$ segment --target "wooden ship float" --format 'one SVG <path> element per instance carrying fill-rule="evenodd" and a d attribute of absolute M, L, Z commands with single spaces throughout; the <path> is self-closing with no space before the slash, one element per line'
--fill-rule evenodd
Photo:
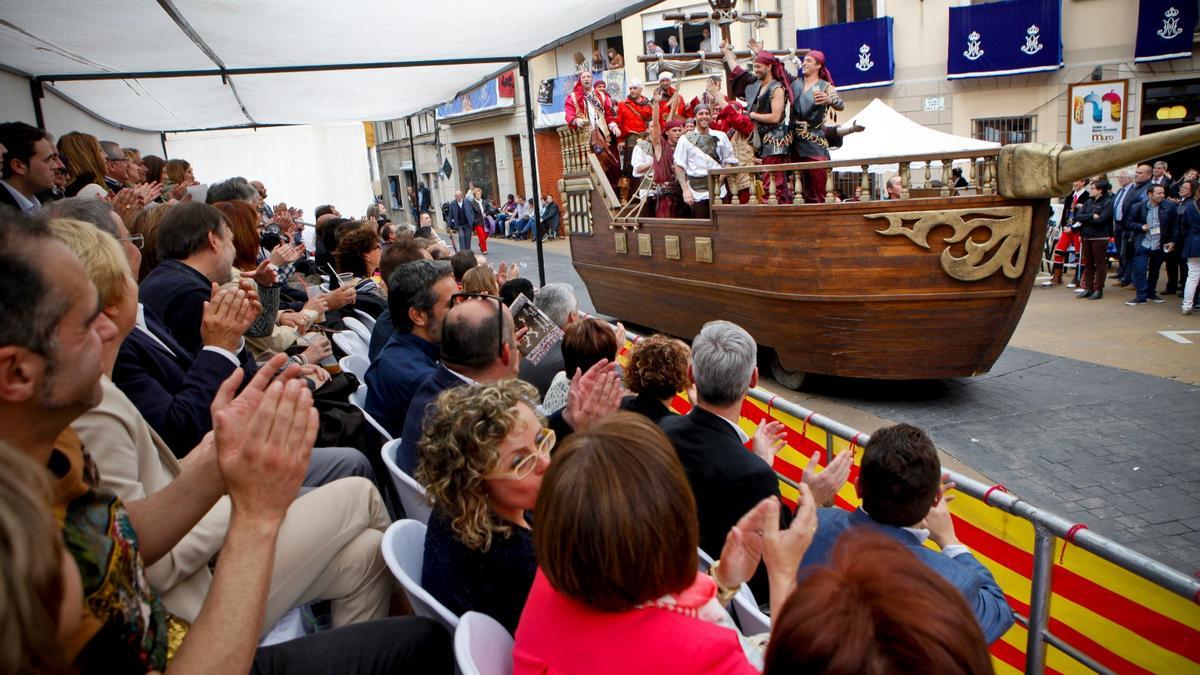
<path fill-rule="evenodd" d="M 588 144 L 588 130 L 560 129 L 564 166 L 561 190 L 574 265 L 599 312 L 690 340 L 707 320 L 726 319 L 745 327 L 765 351 L 778 382 L 798 388 L 805 373 L 876 379 L 927 379 L 968 376 L 987 372 L 1005 348 L 1021 316 L 1039 268 L 1050 212 L 1049 199 L 1069 191 L 1070 182 L 1200 144 L 1200 126 L 1148 135 L 1116 144 L 1075 150 L 1061 144 L 1022 144 L 966 154 L 883 157 L 864 162 L 825 161 L 774 166 L 775 171 L 809 168 L 828 168 L 825 204 L 779 204 L 770 180 L 767 193 L 747 204 L 712 204 L 710 219 L 662 219 L 646 216 L 636 196 L 620 204 Z M 927 187 L 932 163 L 941 165 L 945 177 L 954 161 L 969 160 L 970 188 L 915 188 L 912 168 L 923 163 Z M 871 165 L 899 165 L 901 199 L 871 201 L 867 176 Z M 834 203 L 833 169 L 849 166 L 862 171 L 863 202 Z M 759 166 L 718 169 L 709 177 L 710 188 L 720 175 L 762 172 Z"/>

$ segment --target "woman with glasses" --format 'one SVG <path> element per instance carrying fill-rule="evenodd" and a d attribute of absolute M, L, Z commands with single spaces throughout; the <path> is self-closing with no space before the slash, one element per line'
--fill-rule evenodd
<path fill-rule="evenodd" d="M 359 226 L 352 229 L 339 239 L 333 254 L 338 274 L 350 274 L 348 283 L 355 286 L 356 296 L 355 307 L 377 318 L 387 307 L 386 286 L 374 278 L 379 268 L 382 251 L 375 222 L 356 221 Z"/>
<path fill-rule="evenodd" d="M 535 506 L 543 475 L 549 464 L 556 437 L 535 412 L 537 390 L 530 385 L 511 379 L 490 384 L 455 387 L 442 393 L 428 411 L 421 440 L 422 454 L 415 478 L 426 486 L 433 508 L 426 533 L 422 585 L 452 612 L 480 611 L 494 618 L 512 632 L 517 625 L 535 574 L 531 512 Z"/>

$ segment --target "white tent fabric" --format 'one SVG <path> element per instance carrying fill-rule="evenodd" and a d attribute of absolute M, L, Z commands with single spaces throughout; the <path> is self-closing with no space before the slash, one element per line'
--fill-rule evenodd
<path fill-rule="evenodd" d="M 855 160 L 934 153 L 947 154 L 999 148 L 1001 144 L 958 136 L 928 128 L 911 120 L 876 98 L 851 119 L 865 127 L 864 131 L 844 137 L 842 147 L 829 150 L 833 161 Z M 893 172 L 897 170 L 896 164 L 888 165 L 871 165 L 872 172 Z M 857 171 L 857 168 L 846 168 L 842 171 Z"/>
<path fill-rule="evenodd" d="M 237 4 L 222 0 L 177 0 L 172 6 L 212 54 L 206 54 L 155 0 L 125 0 L 119 3 L 82 3 L 72 0 L 4 1 L 0 33 L 0 65 L 24 75 L 40 76 L 89 73 L 132 73 L 384 63 L 529 56 L 575 32 L 618 19 L 655 3 L 645 0 L 558 0 L 552 4 L 533 0 L 460 0 L 450 3 L 385 0 L 269 0 Z M 401 117 L 445 101 L 507 66 L 504 62 L 380 69 L 228 75 L 232 88 L 217 77 L 142 78 L 134 80 L 58 81 L 51 84 L 81 105 L 119 124 L 157 130 L 180 130 L 249 124 L 324 123 Z M 395 38 L 379 28 L 400 28 Z"/>

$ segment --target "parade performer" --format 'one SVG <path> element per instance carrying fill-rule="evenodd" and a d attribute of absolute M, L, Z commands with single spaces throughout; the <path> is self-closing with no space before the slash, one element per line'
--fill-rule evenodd
<path fill-rule="evenodd" d="M 696 116 L 696 130 L 681 136 L 676 145 L 674 153 L 675 174 L 681 189 L 684 202 L 690 207 L 692 218 L 708 218 L 712 196 L 709 191 L 708 174 L 711 169 L 737 165 L 738 161 L 728 138 L 723 132 L 710 129 L 711 113 L 708 104 L 700 103 L 693 109 Z"/>
<path fill-rule="evenodd" d="M 791 158 L 792 134 L 786 112 L 787 106 L 791 104 L 792 91 L 787 85 L 787 75 L 782 63 L 770 52 L 764 50 L 758 52 L 753 64 L 754 75 L 758 80 L 746 86 L 746 98 L 749 108 L 748 117 L 757 124 L 755 130 L 757 154 L 762 164 L 768 166 L 788 163 Z M 778 202 L 785 204 L 793 202 L 785 171 L 770 171 L 763 177 L 764 185 L 773 180 Z"/>
<path fill-rule="evenodd" d="M 663 71 L 658 75 L 659 90 L 663 91 L 662 101 L 659 105 L 664 122 L 674 119 L 686 120 L 692 114 L 687 103 L 683 100 L 681 92 L 673 86 L 674 80 L 672 73 Z"/>
<path fill-rule="evenodd" d="M 792 153 L 793 160 L 797 162 L 816 161 L 828 161 L 830 157 L 824 126 L 825 119 L 830 108 L 840 111 L 844 109 L 844 103 L 835 88 L 829 71 L 825 64 L 825 55 L 819 50 L 810 50 L 803 58 L 801 65 L 802 76 L 791 83 L 792 102 L 791 129 L 793 138 Z M 806 203 L 824 203 L 827 174 L 827 169 L 804 169 L 803 174 L 803 198 Z"/>
<path fill-rule="evenodd" d="M 622 151 L 622 159 L 621 198 L 622 202 L 628 200 L 628 191 L 636 186 L 630 185 L 630 178 L 635 175 L 632 157 L 635 149 L 640 141 L 645 137 L 652 114 L 650 101 L 642 94 L 643 86 L 641 80 L 631 80 L 628 84 L 629 96 L 618 105 L 616 118 L 619 130 L 619 140 Z"/>
<path fill-rule="evenodd" d="M 727 98 L 721 85 L 719 78 L 709 80 L 705 95 L 711 102 L 713 113 L 710 125 L 712 129 L 723 132 L 728 137 L 739 165 L 748 166 L 758 163 L 754 149 L 750 142 L 754 129 L 754 124 L 745 113 L 744 107 L 735 99 Z M 749 195 L 754 183 L 753 175 L 748 173 L 723 176 L 721 182 L 729 188 L 723 200 L 728 204 L 732 199 L 733 192 L 737 194 L 739 203 L 748 203 Z"/>
<path fill-rule="evenodd" d="M 683 121 L 677 118 L 662 123 L 659 104 L 663 99 L 664 91 L 660 88 L 655 91 L 650 135 L 653 151 L 653 159 L 652 166 L 654 183 L 652 191 L 656 199 L 655 218 L 676 218 L 681 216 L 683 203 L 681 190 L 674 171 L 674 151 L 683 128 Z"/>
<path fill-rule="evenodd" d="M 591 129 L 589 143 L 613 189 L 617 189 L 620 177 L 620 162 L 612 147 L 620 131 L 616 123 L 615 112 L 610 99 L 604 90 L 592 86 L 592 72 L 586 70 L 579 73 L 577 82 L 572 92 L 567 96 L 564 106 L 566 121 L 569 126 L 579 129 L 587 127 Z"/>

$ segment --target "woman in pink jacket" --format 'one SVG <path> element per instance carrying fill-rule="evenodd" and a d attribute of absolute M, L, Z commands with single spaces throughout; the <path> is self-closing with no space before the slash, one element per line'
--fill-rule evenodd
<path fill-rule="evenodd" d="M 815 506 L 805 485 L 797 515 L 788 531 L 778 532 L 778 501 L 765 499 L 732 528 L 711 574 L 698 573 L 698 528 L 695 502 L 682 466 L 662 430 L 640 415 L 618 411 L 582 433 L 573 434 L 558 452 L 545 477 L 535 511 L 534 545 L 539 569 L 514 638 L 514 673 L 599 674 L 758 673 L 762 666 L 761 648 L 738 633 L 724 607 L 765 556 L 771 582 L 771 605 L 778 608 L 794 587 L 796 570 L 816 526 Z"/>

